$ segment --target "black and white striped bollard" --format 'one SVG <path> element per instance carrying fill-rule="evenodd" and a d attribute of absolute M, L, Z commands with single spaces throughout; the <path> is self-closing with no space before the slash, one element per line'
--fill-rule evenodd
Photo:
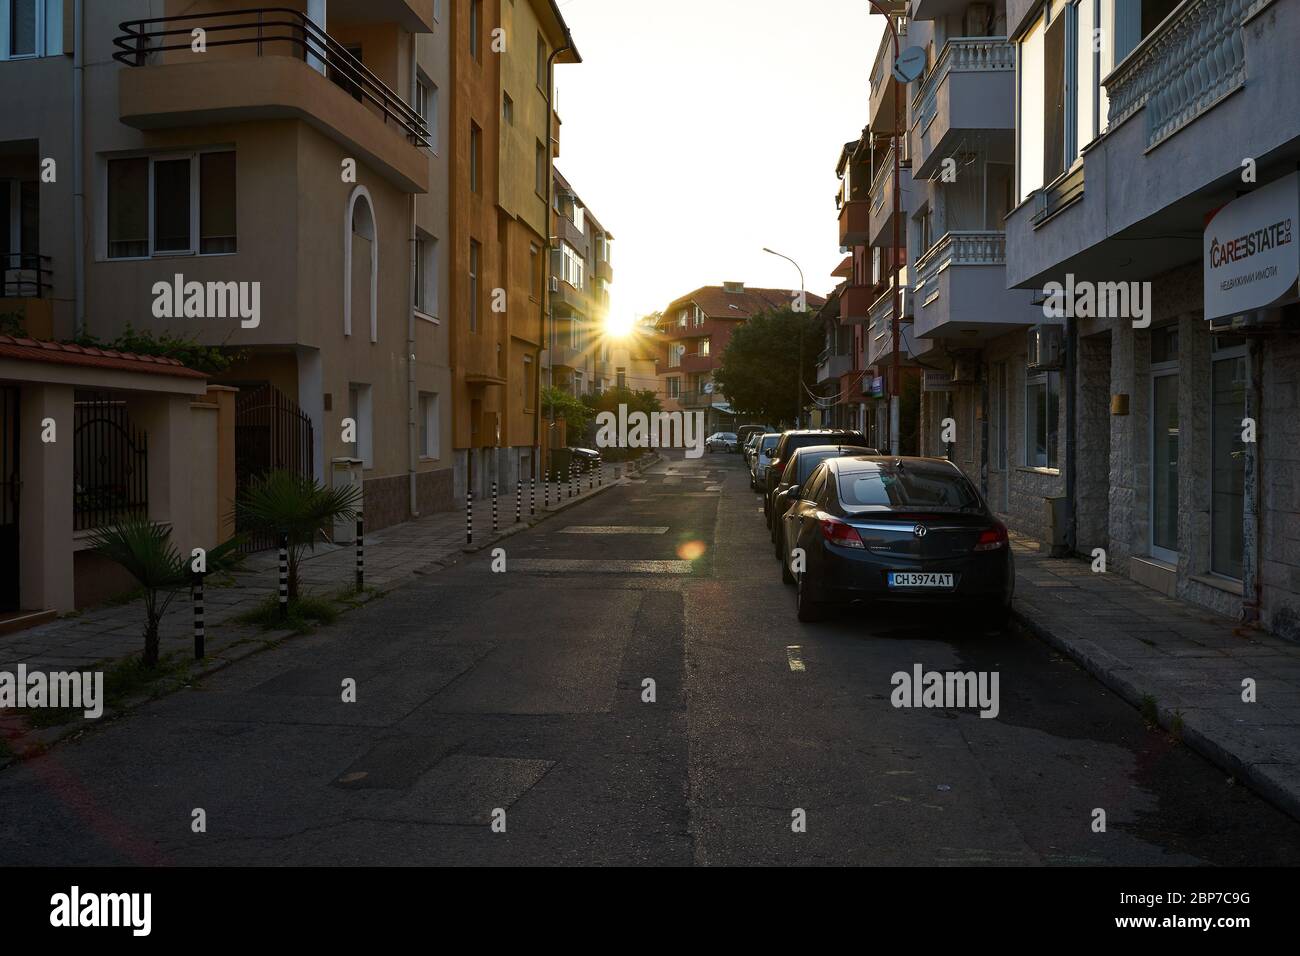
<path fill-rule="evenodd" d="M 498 483 L 494 480 L 492 484 L 492 530 L 494 534 L 498 532 L 499 527 L 498 514 Z"/>
<path fill-rule="evenodd" d="M 515 502 L 515 524 L 520 523 L 522 519 L 521 510 L 523 484 L 521 478 L 517 480 Z"/>
<path fill-rule="evenodd" d="M 280 541 L 279 560 L 279 616 L 283 620 L 288 619 L 289 591 L 288 575 L 289 563 L 288 553 L 289 543 L 289 537 L 287 533 L 282 533 Z"/>
<path fill-rule="evenodd" d="M 550 484 L 551 476 L 550 472 L 548 470 L 543 476 L 543 496 L 544 494 L 543 506 L 544 510 L 549 509 Z"/>
<path fill-rule="evenodd" d="M 195 660 L 202 660 L 205 655 L 205 618 L 203 572 L 192 572 L 192 595 L 194 619 L 194 652 Z"/>
<path fill-rule="evenodd" d="M 472 490 L 467 489 L 466 500 L 466 522 L 467 544 L 472 544 L 473 536 L 473 508 L 472 504 L 473 500 Z"/>
<path fill-rule="evenodd" d="M 576 462 L 571 462 L 569 472 L 569 497 L 572 498 L 576 495 L 577 477 L 577 471 Z"/>
<path fill-rule="evenodd" d="M 530 516 L 535 516 L 536 512 L 536 479 L 535 475 L 530 477 L 530 512 L 529 510 Z"/>
<path fill-rule="evenodd" d="M 363 518 L 359 513 L 356 520 L 356 591 L 361 592 L 364 588 L 364 547 Z"/>

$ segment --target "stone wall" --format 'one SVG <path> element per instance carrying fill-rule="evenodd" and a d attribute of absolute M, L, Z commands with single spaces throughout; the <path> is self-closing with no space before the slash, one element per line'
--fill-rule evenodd
<path fill-rule="evenodd" d="M 1260 443 L 1262 504 L 1261 551 L 1262 618 L 1269 630 L 1291 640 L 1300 640 L 1300 337 L 1275 336 L 1265 341 L 1263 365 L 1263 407 L 1258 426 Z"/>

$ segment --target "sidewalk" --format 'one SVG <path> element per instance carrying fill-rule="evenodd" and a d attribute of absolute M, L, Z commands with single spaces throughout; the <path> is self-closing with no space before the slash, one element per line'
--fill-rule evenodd
<path fill-rule="evenodd" d="M 1017 575 L 1015 605 L 1016 619 L 1040 637 L 1072 657 L 1108 687 L 1233 776 L 1243 780 L 1290 815 L 1300 819 L 1300 646 L 1165 596 L 1114 573 L 1093 573 L 1089 563 L 1078 559 L 1052 559 L 1033 541 L 1013 534 Z M 1243 679 L 1254 679 L 1256 703 L 1243 702 Z"/>
<path fill-rule="evenodd" d="M 467 545 L 467 517 L 464 509 L 438 513 L 366 534 L 364 541 L 365 594 L 355 592 L 356 551 L 353 545 L 318 544 L 314 551 L 308 551 L 300 567 L 300 588 L 311 595 L 340 599 L 344 605 L 360 603 L 415 576 L 437 570 L 615 486 L 616 467 L 623 480 L 657 461 L 657 456 L 645 456 L 637 462 L 605 466 L 604 482 L 593 489 L 585 478 L 576 497 L 569 497 L 569 485 L 536 488 L 536 514 L 530 517 L 531 495 L 526 486 L 520 504 L 521 522 L 515 523 L 515 494 L 499 496 L 497 533 L 493 534 L 492 499 L 473 502 L 473 545 Z M 19 662 L 31 671 L 102 670 L 143 650 L 144 606 L 139 598 L 122 603 L 96 607 L 18 632 L 0 636 L 0 671 L 14 672 Z M 278 593 L 278 550 L 252 554 L 235 574 L 210 576 L 205 587 L 205 658 L 200 666 L 186 675 L 189 680 L 292 636 L 290 630 L 268 630 L 235 621 Z M 171 604 L 160 626 L 160 658 L 193 659 L 193 606 L 187 591 L 180 593 Z M 0 712 L 0 740 L 7 738 L 15 751 L 26 749 L 17 739 L 29 736 L 23 718 L 14 712 Z M 77 728 L 73 725 L 36 733 L 33 742 L 45 744 Z M 0 748 L 0 767 L 6 762 Z"/>

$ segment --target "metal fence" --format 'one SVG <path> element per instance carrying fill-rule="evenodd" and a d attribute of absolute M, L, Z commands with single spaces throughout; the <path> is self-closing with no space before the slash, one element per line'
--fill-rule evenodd
<path fill-rule="evenodd" d="M 235 436 L 236 492 L 237 498 L 250 485 L 271 471 L 282 470 L 314 478 L 314 447 L 313 428 L 310 418 L 296 403 L 270 384 L 261 384 L 241 390 L 236 400 Z M 278 546 L 273 536 L 251 534 L 236 516 L 236 532 L 246 535 L 240 549 L 250 553 Z"/>
<path fill-rule="evenodd" d="M 147 433 L 131 424 L 125 402 L 106 393 L 78 392 L 74 405 L 74 530 L 84 530 L 109 525 L 127 518 L 148 516 L 148 456 Z"/>

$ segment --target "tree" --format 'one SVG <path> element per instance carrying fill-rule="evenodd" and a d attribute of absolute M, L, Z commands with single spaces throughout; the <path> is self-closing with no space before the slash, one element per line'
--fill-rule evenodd
<path fill-rule="evenodd" d="M 555 387 L 547 387 L 542 390 L 541 399 L 543 413 L 545 418 L 564 418 L 569 434 L 580 436 L 584 434 L 591 415 L 590 409 L 579 399 L 563 389 Z"/>
<path fill-rule="evenodd" d="M 641 412 L 648 415 L 662 410 L 662 405 L 654 390 L 634 390 L 617 386 L 596 394 L 587 394 L 582 397 L 582 402 L 589 410 L 590 418 L 585 437 L 592 446 L 596 445 L 596 418 L 600 413 L 607 412 L 617 415 L 620 405 L 626 405 L 629 413 Z M 622 461 L 641 455 L 641 449 L 621 448 L 604 448 L 601 455 L 608 461 Z"/>
<path fill-rule="evenodd" d="M 171 541 L 168 526 L 137 517 L 117 524 L 95 530 L 88 541 L 94 551 L 124 568 L 138 583 L 144 591 L 146 622 L 144 653 L 141 662 L 146 667 L 156 667 L 159 657 L 159 626 L 162 617 L 178 593 L 187 587 L 191 578 L 189 559 L 181 555 Z M 240 539 L 234 538 L 206 552 L 205 563 L 209 572 L 228 568 L 238 560 L 235 549 Z"/>
<path fill-rule="evenodd" d="M 757 314 L 741 325 L 733 333 L 714 373 L 714 380 L 735 411 L 774 424 L 795 419 L 810 400 L 805 386 L 811 388 L 816 379 L 817 358 L 822 350 L 825 330 L 821 319 L 815 312 L 796 312 L 792 306 Z M 803 360 L 800 366 L 801 339 Z M 796 405 L 796 388 L 800 399 Z"/>
<path fill-rule="evenodd" d="M 337 520 L 353 520 L 356 516 L 361 491 L 352 486 L 326 487 L 309 477 L 282 470 L 275 470 L 246 488 L 236 503 L 236 518 L 240 525 L 255 533 L 288 535 L 288 585 L 290 602 L 298 599 L 298 568 L 302 554 L 323 536 L 323 529 Z"/>

